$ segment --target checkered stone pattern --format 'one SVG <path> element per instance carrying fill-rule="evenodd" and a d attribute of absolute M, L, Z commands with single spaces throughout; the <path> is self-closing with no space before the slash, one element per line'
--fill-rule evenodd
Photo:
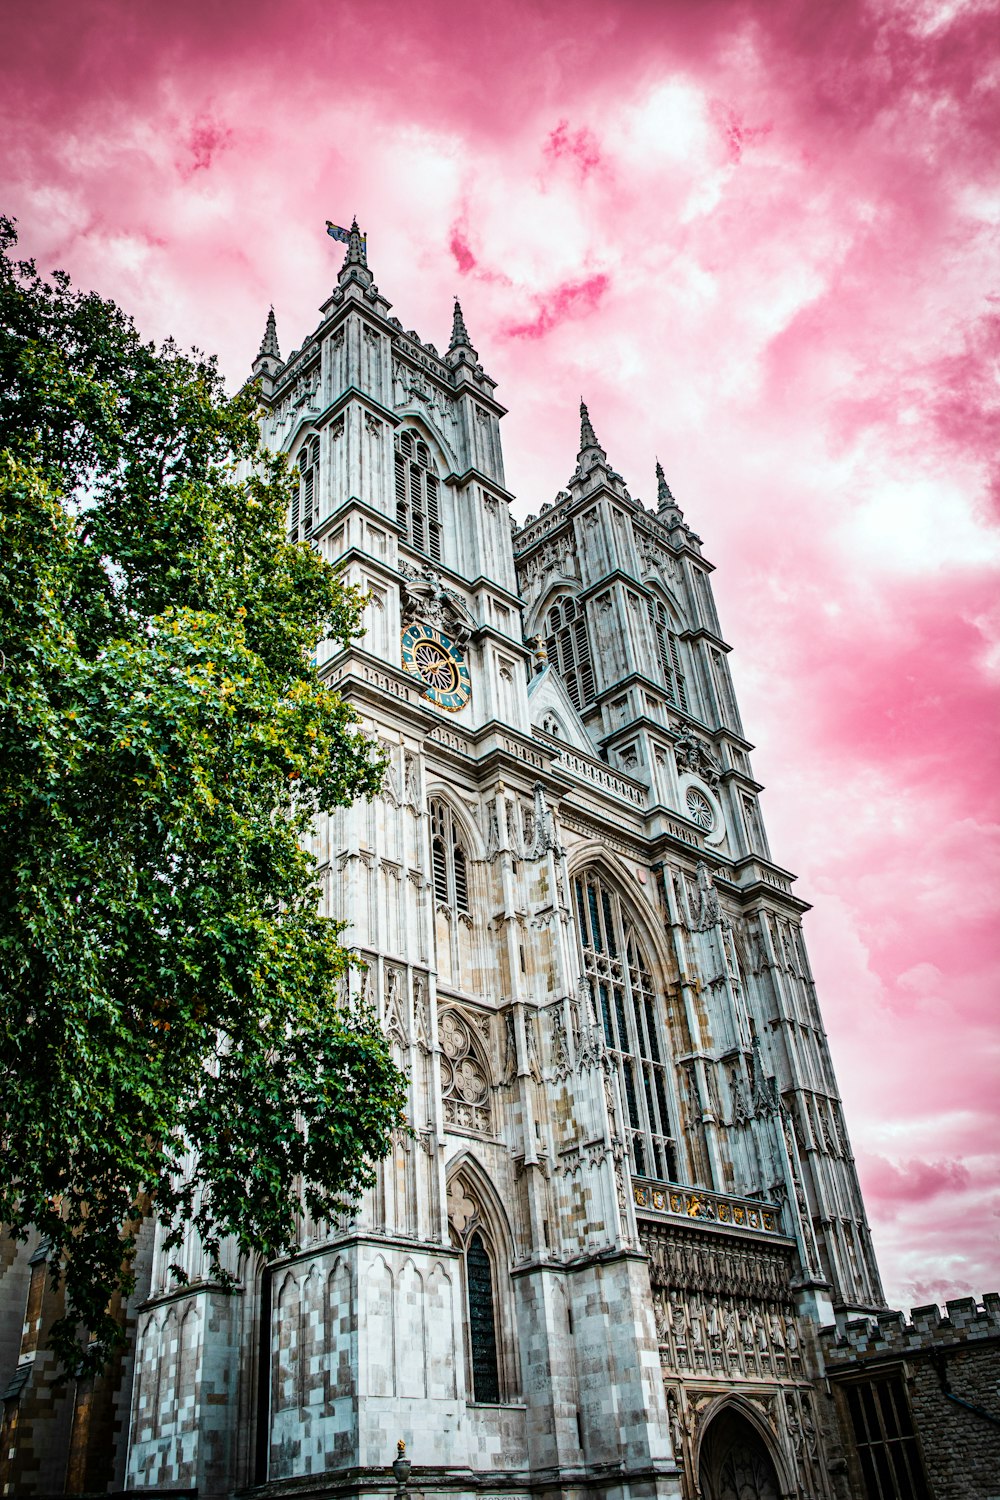
<path fill-rule="evenodd" d="M 333 1254 L 300 1261 L 275 1273 L 271 1313 L 270 1476 L 277 1479 L 318 1472 L 352 1461 L 355 1445 L 354 1397 L 357 1332 L 351 1260 L 347 1254 Z"/>
<path fill-rule="evenodd" d="M 228 1466 L 236 1382 L 238 1314 L 236 1300 L 216 1291 L 204 1290 L 154 1306 L 140 1321 L 128 1471 L 129 1488 L 197 1488 L 204 1493 L 216 1493 Z"/>

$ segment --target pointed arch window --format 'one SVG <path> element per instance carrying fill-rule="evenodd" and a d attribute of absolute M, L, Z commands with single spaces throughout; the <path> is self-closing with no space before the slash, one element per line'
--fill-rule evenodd
<path fill-rule="evenodd" d="M 397 523 L 405 540 L 414 548 L 437 561 L 441 559 L 440 481 L 433 467 L 428 446 L 413 429 L 405 429 L 397 435 L 395 443 L 395 484 Z"/>
<path fill-rule="evenodd" d="M 475 1184 L 460 1176 L 451 1179 L 447 1197 L 450 1235 L 453 1245 L 461 1252 L 465 1302 L 466 1352 L 470 1398 L 477 1403 L 498 1403 L 510 1399 L 516 1383 L 516 1360 L 509 1279 L 505 1273 L 505 1259 L 500 1248 L 503 1236 L 491 1213 L 485 1212 L 482 1197 Z"/>
<path fill-rule="evenodd" d="M 298 457 L 299 483 L 291 501 L 289 520 L 289 540 L 294 542 L 306 537 L 319 513 L 319 436 L 313 436 L 304 445 Z"/>
<path fill-rule="evenodd" d="M 607 1044 L 617 1068 L 623 1106 L 627 1115 L 627 1131 L 632 1169 L 635 1174 L 676 1182 L 678 1169 L 667 1061 L 669 1054 L 661 1019 L 661 1004 L 653 985 L 650 967 L 629 914 L 615 891 L 606 885 L 594 871 L 590 871 L 574 878 L 574 895 L 584 971 L 590 982 Z"/>
<path fill-rule="evenodd" d="M 584 613 L 572 596 L 564 595 L 557 598 L 546 613 L 545 622 L 546 646 L 549 660 L 562 678 L 574 707 L 581 710 L 593 701 L 595 694 L 594 674 L 588 632 Z"/>
<path fill-rule="evenodd" d="M 496 1330 L 496 1312 L 493 1279 L 493 1266 L 481 1233 L 477 1230 L 470 1238 L 466 1251 L 466 1276 L 474 1401 L 494 1403 L 501 1401 Z"/>
<path fill-rule="evenodd" d="M 448 906 L 460 913 L 469 913 L 468 864 L 458 825 L 450 807 L 438 798 L 430 801 L 431 831 L 431 861 L 435 902 Z"/>
<path fill-rule="evenodd" d="M 657 653 L 669 700 L 674 706 L 686 711 L 689 706 L 683 662 L 679 640 L 672 629 L 668 613 L 663 603 L 655 599 L 647 599 L 647 612 L 656 643 Z"/>

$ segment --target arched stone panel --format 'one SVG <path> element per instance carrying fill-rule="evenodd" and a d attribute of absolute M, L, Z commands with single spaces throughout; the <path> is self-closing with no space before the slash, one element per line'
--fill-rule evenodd
<path fill-rule="evenodd" d="M 423 1278 L 411 1258 L 407 1259 L 399 1273 L 396 1291 L 396 1348 L 398 1393 L 404 1397 L 423 1398 L 427 1392 L 425 1304 Z"/>
<path fill-rule="evenodd" d="M 778 1446 L 776 1438 L 763 1417 L 751 1403 L 739 1397 L 727 1395 L 719 1398 L 705 1411 L 696 1450 L 696 1469 L 702 1500 L 790 1500 L 796 1493 L 796 1487 Z"/>
<path fill-rule="evenodd" d="M 395 1310 L 395 1289 L 392 1271 L 380 1254 L 368 1269 L 365 1279 L 364 1318 L 366 1361 L 366 1394 L 376 1396 L 396 1395 Z"/>

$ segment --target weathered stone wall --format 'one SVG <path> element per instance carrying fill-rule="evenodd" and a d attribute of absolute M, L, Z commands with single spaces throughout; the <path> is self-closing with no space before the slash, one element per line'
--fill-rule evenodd
<path fill-rule="evenodd" d="M 995 1500 L 1000 1493 L 1000 1294 L 992 1293 L 977 1304 L 973 1297 L 949 1300 L 943 1314 L 936 1305 L 914 1308 L 908 1322 L 902 1312 L 888 1312 L 875 1319 L 855 1319 L 821 1331 L 819 1343 L 824 1370 L 830 1381 L 848 1469 L 848 1494 L 865 1495 L 846 1398 L 849 1383 L 899 1375 L 906 1391 L 923 1464 L 934 1500 Z"/>

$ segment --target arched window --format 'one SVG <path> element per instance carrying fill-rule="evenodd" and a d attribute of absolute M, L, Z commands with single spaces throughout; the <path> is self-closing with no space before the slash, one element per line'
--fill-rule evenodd
<path fill-rule="evenodd" d="M 562 678 L 574 707 L 580 710 L 593 701 L 595 690 L 593 667 L 585 617 L 583 612 L 571 596 L 565 595 L 556 599 L 547 612 L 545 622 L 546 646 L 549 660 Z"/>
<path fill-rule="evenodd" d="M 433 471 L 428 445 L 411 429 L 405 429 L 396 436 L 395 475 L 397 523 L 405 540 L 414 548 L 429 555 L 434 560 L 441 560 L 441 534 L 438 475 Z"/>
<path fill-rule="evenodd" d="M 589 978 L 607 1043 L 617 1066 L 623 1104 L 627 1114 L 632 1169 L 636 1174 L 677 1181 L 677 1164 L 666 1061 L 668 1053 L 659 1013 L 660 1006 L 635 927 L 617 894 L 592 871 L 574 878 L 574 892 L 584 971 Z"/>
<path fill-rule="evenodd" d="M 452 1243 L 461 1252 L 466 1308 L 466 1333 L 469 1382 L 473 1402 L 496 1403 L 510 1398 L 515 1382 L 510 1315 L 509 1284 L 504 1273 L 504 1258 L 499 1248 L 502 1236 L 477 1184 L 462 1173 L 450 1180 L 447 1197 L 449 1224 Z"/>
<path fill-rule="evenodd" d="M 671 627 L 668 613 L 662 601 L 647 598 L 647 612 L 654 635 L 658 657 L 669 699 L 674 706 L 687 711 L 688 701 L 683 663 L 679 642 Z"/>
<path fill-rule="evenodd" d="M 293 495 L 290 508 L 289 527 L 289 541 L 297 541 L 306 536 L 318 516 L 319 498 L 319 438 L 315 435 L 305 443 L 298 456 L 299 482 L 298 489 Z"/>
<path fill-rule="evenodd" d="M 432 873 L 435 901 L 444 904 L 461 913 L 469 913 L 468 871 L 466 855 L 460 839 L 460 831 L 450 807 L 439 799 L 432 799 L 430 803 L 431 829 L 431 853 Z"/>
<path fill-rule="evenodd" d="M 474 1400 L 478 1402 L 500 1402 L 500 1390 L 496 1330 L 496 1316 L 492 1264 L 481 1233 L 477 1230 L 470 1238 L 466 1251 L 466 1276 Z"/>

